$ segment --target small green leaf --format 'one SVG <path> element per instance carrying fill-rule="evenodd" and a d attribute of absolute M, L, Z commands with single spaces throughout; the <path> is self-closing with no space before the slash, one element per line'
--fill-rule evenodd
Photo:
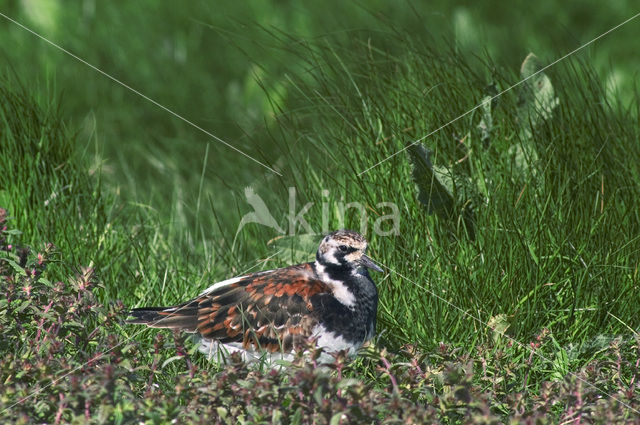
<path fill-rule="evenodd" d="M 554 380 L 561 381 L 565 379 L 569 370 L 569 359 L 567 351 L 563 348 L 559 348 L 556 352 L 552 367 L 553 369 L 552 376 Z"/>
<path fill-rule="evenodd" d="M 37 281 L 37 282 L 42 284 L 48 287 L 52 287 L 53 285 L 49 280 L 43 277 L 40 277 Z"/>
<path fill-rule="evenodd" d="M 277 409 L 273 410 L 270 423 L 273 424 L 278 424 L 282 423 L 282 418 L 283 416 L 281 411 Z"/>
<path fill-rule="evenodd" d="M 323 396 L 323 391 L 321 386 L 319 386 L 314 393 L 313 396 L 314 401 L 316 402 L 318 406 L 322 406 Z"/>
<path fill-rule="evenodd" d="M 19 303 L 17 307 L 15 309 L 16 312 L 20 313 L 24 311 L 25 309 L 31 305 L 31 301 L 27 299 L 22 301 L 16 301 Z"/>
<path fill-rule="evenodd" d="M 219 418 L 223 420 L 227 419 L 228 413 L 225 407 L 217 407 L 216 410 L 217 413 Z"/>
<path fill-rule="evenodd" d="M 520 88 L 518 104 L 518 118 L 520 126 L 520 143 L 514 144 L 509 150 L 509 154 L 516 168 L 523 171 L 532 170 L 532 165 L 538 161 L 538 155 L 532 140 L 533 129 L 552 117 L 553 111 L 559 104 L 559 100 L 555 95 L 553 86 L 549 77 L 542 71 L 544 67 L 538 58 L 533 53 L 529 53 L 522 63 L 520 72 L 523 82 Z"/>
<path fill-rule="evenodd" d="M 489 328 L 493 331 L 492 336 L 494 343 L 498 342 L 504 335 L 506 331 L 510 325 L 507 316 L 504 314 L 499 314 L 490 318 L 487 324 Z"/>
<path fill-rule="evenodd" d="M 72 320 L 68 320 L 64 322 L 64 324 L 65 326 L 81 328 L 81 329 L 85 327 L 85 325 L 79 322 Z"/>
<path fill-rule="evenodd" d="M 520 91 L 519 108 L 520 106 L 519 114 L 523 121 L 521 125 L 526 126 L 527 119 L 534 127 L 543 120 L 551 118 L 553 111 L 559 104 L 559 99 L 555 96 L 553 86 L 550 79 L 542 70 L 544 67 L 537 57 L 531 52 L 525 59 L 521 67 L 521 77 L 524 81 Z"/>
<path fill-rule="evenodd" d="M 497 101 L 496 95 L 499 94 L 495 84 L 492 83 L 484 89 L 485 95 L 482 100 L 480 110 L 482 114 L 481 122 L 476 126 L 480 131 L 480 136 L 481 140 L 486 147 L 489 144 L 493 127 L 493 121 L 492 110 L 496 107 Z"/>
<path fill-rule="evenodd" d="M 330 425 L 339 425 L 342 418 L 345 417 L 346 419 L 346 415 L 345 412 L 338 412 L 331 417 L 330 421 Z"/>
<path fill-rule="evenodd" d="M 343 389 L 352 386 L 356 386 L 361 383 L 360 382 L 359 380 L 351 378 L 344 378 L 337 384 L 337 388 Z"/>
<path fill-rule="evenodd" d="M 441 216 L 450 217 L 454 211 L 454 200 L 452 196 L 442 183 L 438 180 L 430 159 L 431 151 L 427 149 L 420 143 L 408 145 L 408 151 L 412 167 L 412 177 L 418 189 L 418 200 L 426 207 L 429 214 L 435 213 Z"/>
<path fill-rule="evenodd" d="M 435 213 L 442 218 L 449 220 L 456 220 L 460 218 L 470 238 L 474 239 L 475 235 L 473 215 L 468 199 L 462 199 L 458 205 L 454 196 L 457 186 L 466 186 L 456 180 L 449 169 L 445 167 L 432 165 L 430 158 L 432 152 L 419 143 L 408 145 L 409 158 L 412 165 L 412 177 L 418 190 L 418 199 L 426 208 L 429 215 Z"/>
<path fill-rule="evenodd" d="M 25 270 L 16 262 L 15 261 L 8 258 L 0 258 L 0 260 L 7 262 L 19 275 L 23 276 L 27 276 L 27 274 Z"/>
<path fill-rule="evenodd" d="M 300 407 L 297 408 L 295 412 L 291 419 L 291 424 L 294 425 L 300 425 L 302 422 L 302 408 Z"/>
<path fill-rule="evenodd" d="M 164 361 L 161 368 L 164 368 L 169 364 L 177 360 L 179 360 L 183 358 L 182 356 L 173 356 L 168 359 Z"/>

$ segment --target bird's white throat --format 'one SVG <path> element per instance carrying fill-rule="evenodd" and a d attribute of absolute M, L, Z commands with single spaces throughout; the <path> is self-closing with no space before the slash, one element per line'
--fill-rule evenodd
<path fill-rule="evenodd" d="M 344 283 L 344 282 L 332 279 L 327 272 L 325 266 L 316 261 L 315 266 L 316 272 L 321 280 L 331 286 L 333 293 L 334 297 L 340 302 L 344 305 L 350 308 L 353 308 L 355 304 L 355 298 L 353 294 L 349 289 Z"/>

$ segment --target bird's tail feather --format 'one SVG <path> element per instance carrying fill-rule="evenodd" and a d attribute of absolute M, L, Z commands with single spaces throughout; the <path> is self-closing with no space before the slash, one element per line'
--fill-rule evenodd
<path fill-rule="evenodd" d="M 187 332 L 196 332 L 197 328 L 197 303 L 190 302 L 179 306 L 171 307 L 146 307 L 133 309 L 127 313 L 131 317 L 125 321 L 130 324 L 144 324 L 153 328 L 165 328 L 181 330 Z"/>

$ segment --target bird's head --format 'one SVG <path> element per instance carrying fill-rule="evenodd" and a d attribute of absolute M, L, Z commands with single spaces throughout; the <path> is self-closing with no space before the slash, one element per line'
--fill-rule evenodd
<path fill-rule="evenodd" d="M 328 266 L 339 266 L 352 269 L 363 267 L 369 268 L 379 272 L 384 271 L 366 255 L 367 243 L 366 239 L 358 233 L 350 230 L 339 230 L 329 234 L 323 238 L 319 246 L 316 258 L 320 264 Z"/>

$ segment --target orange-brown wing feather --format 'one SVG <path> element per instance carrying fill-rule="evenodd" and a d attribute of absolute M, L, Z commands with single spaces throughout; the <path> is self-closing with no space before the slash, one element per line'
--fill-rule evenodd
<path fill-rule="evenodd" d="M 314 295 L 332 292 L 327 285 L 316 278 L 310 263 L 262 274 L 251 275 L 234 283 L 209 292 L 194 300 L 198 302 L 197 330 L 203 337 L 224 343 L 241 342 L 245 349 L 260 349 L 270 351 L 289 351 L 306 341 L 311 335 L 314 326 L 318 323 L 311 300 Z"/>

